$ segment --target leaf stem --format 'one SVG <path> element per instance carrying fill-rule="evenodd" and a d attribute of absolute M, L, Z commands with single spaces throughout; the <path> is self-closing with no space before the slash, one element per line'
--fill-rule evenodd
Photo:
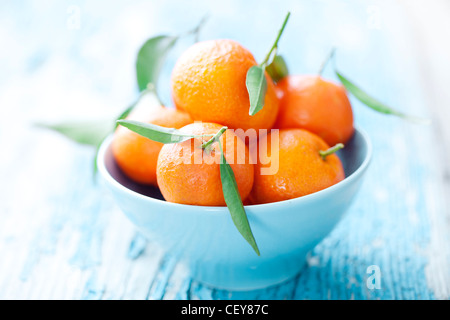
<path fill-rule="evenodd" d="M 269 60 L 271 56 L 273 51 L 277 49 L 279 40 L 283 32 L 288 20 L 290 16 L 290 12 L 288 12 L 283 23 L 281 28 L 278 33 L 277 37 L 273 45 L 263 61 L 260 65 L 265 67 Z"/>
<path fill-rule="evenodd" d="M 139 96 L 135 102 L 132 106 L 133 107 L 138 104 L 141 99 L 147 94 L 153 94 L 154 97 L 158 103 L 162 106 L 163 104 L 160 99 L 157 93 L 156 86 L 152 83 L 151 82 L 147 84 L 146 88 L 142 90 L 139 94 Z M 119 118 L 118 120 L 120 120 Z"/>
<path fill-rule="evenodd" d="M 228 129 L 225 125 L 224 127 L 221 128 L 211 139 L 206 142 L 202 144 L 202 149 L 207 150 L 210 148 L 211 144 L 217 141 L 219 141 L 220 136 Z"/>
<path fill-rule="evenodd" d="M 328 63 L 334 56 L 335 55 L 336 49 L 334 46 L 329 53 L 326 58 L 322 63 L 320 69 L 318 73 L 319 76 L 321 76 L 324 70 Z"/>
<path fill-rule="evenodd" d="M 205 23 L 209 17 L 208 13 L 207 15 L 203 16 L 197 26 L 192 29 L 181 35 L 181 37 L 190 35 L 194 35 L 195 39 L 195 42 L 198 42 L 199 38 L 199 33 Z"/>
<path fill-rule="evenodd" d="M 144 92 L 145 93 L 149 93 L 153 94 L 158 103 L 162 106 L 163 106 L 163 103 L 160 98 L 157 92 L 157 90 L 156 85 L 152 83 L 148 83 L 146 87 L 146 89 L 144 89 L 139 98 L 139 99 L 142 98 Z"/>
<path fill-rule="evenodd" d="M 153 96 L 157 103 L 162 106 L 163 104 L 160 99 L 157 93 L 155 85 L 152 83 L 148 83 L 146 88 L 142 91 L 140 92 L 139 96 L 136 101 L 127 108 L 116 118 L 116 123 L 114 127 L 115 130 L 119 124 L 117 120 L 122 120 L 126 118 L 133 110 L 140 101 L 144 95 L 149 94 L 153 94 Z"/>
<path fill-rule="evenodd" d="M 344 144 L 340 143 L 339 143 L 334 146 L 324 151 L 320 150 L 319 153 L 323 160 L 326 160 L 326 157 L 332 154 L 333 154 L 339 150 L 343 148 L 344 148 Z"/>

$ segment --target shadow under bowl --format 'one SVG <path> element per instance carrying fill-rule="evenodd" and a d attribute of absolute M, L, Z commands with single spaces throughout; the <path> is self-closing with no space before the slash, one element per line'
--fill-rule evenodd
<path fill-rule="evenodd" d="M 347 210 L 359 189 L 371 158 L 371 146 L 368 136 L 360 129 L 356 129 L 353 137 L 338 154 L 343 164 L 346 176 L 344 180 L 328 188 L 312 194 L 298 198 L 279 202 L 245 207 L 249 222 L 261 253 L 259 257 L 242 237 L 234 225 L 227 207 L 211 207 L 187 205 L 166 202 L 157 188 L 137 184 L 126 177 L 116 164 L 110 147 L 112 136 L 106 139 L 99 150 L 97 162 L 100 174 L 120 208 L 145 236 L 161 245 L 167 252 L 175 255 L 186 261 L 194 279 L 213 287 L 230 290 L 252 290 L 262 288 L 280 283 L 295 276 L 304 265 L 307 253 L 329 234 Z"/>

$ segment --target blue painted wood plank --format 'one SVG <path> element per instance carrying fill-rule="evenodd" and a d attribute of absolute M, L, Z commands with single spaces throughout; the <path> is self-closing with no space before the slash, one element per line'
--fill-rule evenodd
<path fill-rule="evenodd" d="M 137 47 L 149 36 L 160 33 L 176 33 L 193 25 L 208 11 L 211 19 L 201 34 L 202 39 L 233 38 L 243 43 L 260 59 L 267 50 L 286 11 L 291 9 L 292 17 L 279 45 L 292 73 L 315 73 L 332 45 L 337 45 L 337 65 L 342 72 L 383 101 L 408 113 L 430 117 L 429 98 L 422 79 L 423 62 L 404 10 L 399 4 L 383 1 L 377 3 L 356 1 L 334 2 L 289 1 L 281 2 L 229 1 L 225 3 L 204 0 L 187 4 L 183 1 L 154 1 L 112 2 L 109 7 L 85 1 L 77 2 L 82 18 L 79 30 L 66 28 L 68 1 L 59 1 L 52 9 L 1 3 L 0 21 L 11 30 L 9 34 L 0 33 L 0 38 L 11 50 L 5 54 L 10 63 L 0 65 L 0 105 L 10 105 L 8 119 L 25 119 L 18 130 L 15 124 L 0 118 L 0 139 L 10 151 L 1 157 L 0 252 L 5 259 L 0 261 L 0 298 L 135 299 L 363 299 L 450 299 L 449 244 L 443 188 L 434 127 L 417 126 L 373 112 L 352 98 L 356 124 L 368 131 L 374 146 L 374 157 L 365 182 L 352 208 L 332 233 L 311 252 L 307 264 L 295 278 L 274 287 L 248 292 L 231 292 L 209 288 L 188 277 L 173 257 L 163 255 L 156 245 L 142 238 L 119 211 L 105 191 L 93 183 L 90 176 L 92 151 L 31 127 L 31 123 L 37 119 L 116 114 L 136 96 L 133 67 Z M 164 101 L 170 103 L 169 76 L 176 58 L 193 40 L 185 39 L 170 56 L 161 81 L 160 90 Z M 381 289 L 368 289 L 368 267 L 374 265 L 381 269 Z M 336 79 L 329 66 L 323 75 Z M 253 19 L 246 14 L 251 10 L 256 13 Z M 25 86 L 28 95 L 22 95 Z"/>

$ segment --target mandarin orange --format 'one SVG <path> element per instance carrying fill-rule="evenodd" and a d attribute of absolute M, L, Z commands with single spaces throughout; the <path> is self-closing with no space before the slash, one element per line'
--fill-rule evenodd
<path fill-rule="evenodd" d="M 313 193 L 331 186 L 344 179 L 345 175 L 341 162 L 336 154 L 330 154 L 323 159 L 318 151 L 326 151 L 329 147 L 326 142 L 318 136 L 312 133 L 302 129 L 286 129 L 279 131 L 279 139 L 272 141 L 272 135 L 276 134 L 272 132 L 265 137 L 260 137 L 259 148 L 266 148 L 267 152 L 267 159 L 263 160 L 260 158 L 255 166 L 255 175 L 253 188 L 248 201 L 254 204 L 270 203 L 299 197 Z M 271 168 L 267 173 L 260 170 Z"/>
<path fill-rule="evenodd" d="M 208 140 L 222 128 L 220 124 L 210 123 L 199 123 L 195 122 L 180 129 L 181 132 L 197 135 L 205 135 L 210 134 L 211 136 L 192 139 L 180 143 L 164 145 L 158 157 L 157 170 L 157 179 L 160 190 L 166 201 L 184 204 L 207 206 L 225 206 L 220 173 L 220 150 L 217 142 L 213 143 L 214 148 L 210 150 L 202 149 L 201 145 Z M 241 199 L 245 199 L 252 189 L 254 176 L 253 165 L 249 163 L 249 152 L 245 143 L 230 130 L 226 130 L 220 138 L 225 158 L 230 165 L 234 173 Z"/>
<path fill-rule="evenodd" d="M 172 88 L 172 97 L 177 108 L 187 111 L 194 120 L 218 123 L 234 129 L 271 129 L 276 119 L 279 107 L 279 103 L 274 84 L 266 72 L 267 86 L 264 108 L 253 116 L 249 115 L 250 102 L 246 86 L 246 75 L 248 70 L 257 64 L 252 54 L 245 48 L 237 42 L 232 40 L 210 40 L 196 43 L 181 55 L 173 69 L 171 78 Z"/>
<path fill-rule="evenodd" d="M 334 145 L 338 143 L 346 143 L 353 134 L 354 130 L 353 123 L 353 115 L 352 108 L 345 89 L 343 86 L 324 79 L 322 77 L 313 75 L 291 75 L 284 78 L 277 84 L 277 88 L 280 98 L 280 109 L 275 127 L 281 129 L 302 128 L 312 132 L 318 135 L 322 138 L 330 145 Z"/>

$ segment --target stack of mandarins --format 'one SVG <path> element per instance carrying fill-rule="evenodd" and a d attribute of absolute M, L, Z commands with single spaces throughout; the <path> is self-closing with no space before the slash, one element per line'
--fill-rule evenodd
<path fill-rule="evenodd" d="M 234 40 L 212 40 L 195 43 L 179 58 L 173 70 L 171 80 L 172 96 L 176 109 L 160 106 L 141 113 L 133 112 L 128 118 L 165 127 L 178 129 L 182 132 L 200 136 L 184 142 L 164 145 L 147 139 L 124 127 L 118 127 L 115 133 L 112 148 L 117 164 L 129 178 L 139 183 L 157 186 L 167 201 L 192 205 L 215 206 L 225 206 L 220 177 L 220 169 L 215 148 L 207 149 L 191 147 L 197 139 L 202 144 L 209 139 L 205 135 L 213 135 L 224 126 L 228 128 L 220 138 L 223 146 L 223 155 L 233 170 L 239 193 L 245 204 L 260 204 L 280 201 L 304 196 L 329 187 L 344 179 L 344 171 L 340 160 L 334 152 L 351 138 L 354 131 L 352 110 L 346 91 L 341 85 L 325 80 L 321 76 L 289 75 L 275 83 L 266 72 L 267 89 L 263 108 L 254 115 L 249 115 L 249 94 L 246 87 L 246 76 L 249 69 L 257 64 L 251 52 Z M 257 150 L 265 150 L 265 160 L 258 156 L 261 152 L 254 153 L 244 133 L 253 129 L 257 134 Z M 264 173 L 265 168 L 277 168 L 268 173 Z M 246 161 L 235 161 L 238 157 Z"/>

